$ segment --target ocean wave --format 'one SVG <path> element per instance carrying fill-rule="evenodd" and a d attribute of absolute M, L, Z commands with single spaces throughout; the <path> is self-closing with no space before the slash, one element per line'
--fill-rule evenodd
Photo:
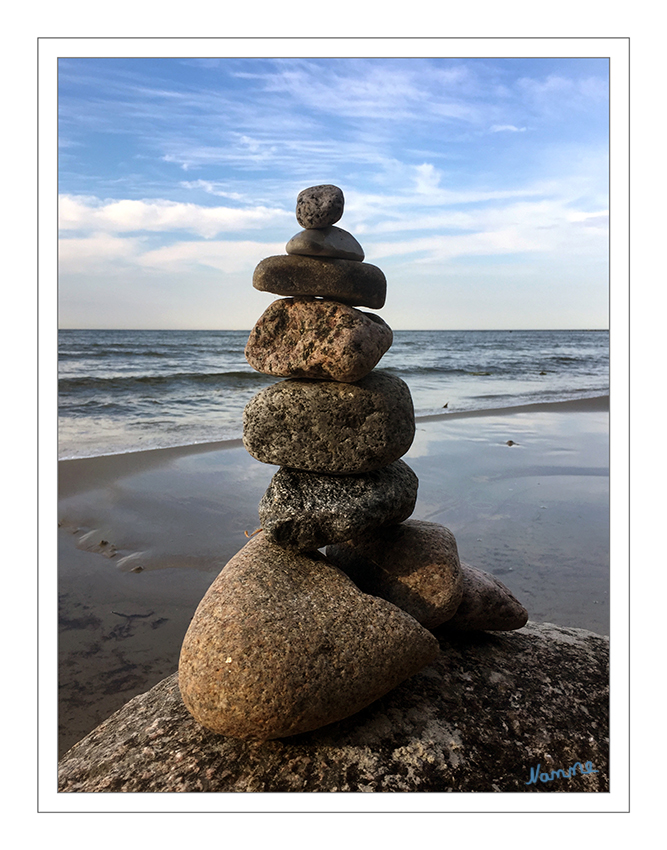
<path fill-rule="evenodd" d="M 226 372 L 212 373 L 192 373 L 188 372 L 163 375 L 97 376 L 64 377 L 59 379 L 59 394 L 75 393 L 82 390 L 111 391 L 124 390 L 131 391 L 141 388 L 159 387 L 163 389 L 171 385 L 189 384 L 196 385 L 255 384 L 260 382 L 264 383 L 272 381 L 272 377 L 253 371 L 234 370 Z"/>

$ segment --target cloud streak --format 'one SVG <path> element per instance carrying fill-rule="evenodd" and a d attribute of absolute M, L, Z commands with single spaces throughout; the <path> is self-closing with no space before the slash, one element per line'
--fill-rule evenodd
<path fill-rule="evenodd" d="M 64 195 L 59 200 L 59 222 L 61 231 L 79 230 L 124 233 L 139 231 L 166 233 L 185 230 L 205 238 L 212 238 L 220 233 L 260 229 L 281 220 L 286 220 L 289 214 L 279 208 L 258 207 L 250 208 L 208 207 L 159 199 L 153 200 L 128 200 L 99 201 L 95 198 Z"/>

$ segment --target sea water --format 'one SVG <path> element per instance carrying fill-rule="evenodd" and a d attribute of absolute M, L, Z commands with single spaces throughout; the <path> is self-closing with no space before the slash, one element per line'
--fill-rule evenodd
<path fill-rule="evenodd" d="M 60 330 L 59 335 L 58 367 L 59 401 L 59 458 L 83 457 L 235 439 L 241 437 L 243 408 L 259 390 L 279 380 L 254 371 L 243 357 L 249 331 L 123 330 Z M 394 343 L 376 368 L 399 377 L 410 386 L 416 416 L 507 407 L 538 402 L 565 401 L 606 395 L 609 391 L 609 335 L 607 331 L 576 330 L 517 330 L 513 331 L 394 331 Z"/>

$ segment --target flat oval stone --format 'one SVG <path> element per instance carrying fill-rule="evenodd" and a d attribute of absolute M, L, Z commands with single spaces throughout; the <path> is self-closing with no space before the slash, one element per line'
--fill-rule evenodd
<path fill-rule="evenodd" d="M 364 594 L 322 555 L 306 556 L 274 545 L 260 531 L 221 571 L 198 606 L 184 639 L 179 660 L 179 685 L 183 701 L 195 720 L 213 732 L 234 738 L 263 741 L 308 732 L 357 713 L 437 658 L 439 651 L 438 640 L 407 614 L 386 601 Z"/>
<path fill-rule="evenodd" d="M 347 305 L 332 301 L 300 298 L 277 300 L 270 305 L 257 322 L 250 334 L 245 350 L 246 361 L 257 371 L 279 377 L 307 378 L 351 382 L 357 381 L 369 374 L 392 344 L 393 336 L 391 329 L 379 316 L 363 312 Z"/>
<path fill-rule="evenodd" d="M 408 386 L 398 378 L 375 371 L 359 381 L 352 383 L 288 379 L 261 390 L 246 406 L 243 415 L 243 442 L 248 452 L 259 461 L 308 471 L 335 474 L 352 474 L 371 471 L 388 465 L 406 453 L 413 441 L 415 431 L 413 403 Z"/>
<path fill-rule="evenodd" d="M 320 229 L 314 230 L 302 230 L 290 239 L 286 246 L 286 254 L 306 255 L 320 257 L 328 257 L 339 258 L 357 261 L 363 261 L 365 256 L 363 249 L 356 239 L 349 232 L 334 226 L 330 226 Z"/>
<path fill-rule="evenodd" d="M 445 623 L 443 628 L 461 631 L 487 630 L 496 631 L 506 631 L 519 629 L 526 625 L 528 618 L 528 613 L 506 586 L 491 574 L 461 562 L 462 588 L 462 600 L 454 616 Z"/>
<path fill-rule="evenodd" d="M 409 520 L 399 525 L 383 528 L 352 541 L 327 547 L 327 558 L 341 569 L 365 592 L 384 598 L 406 611 L 428 629 L 435 628 L 453 616 L 460 604 L 463 594 L 459 557 L 455 539 L 450 530 L 438 524 L 415 520 Z"/>
<path fill-rule="evenodd" d="M 253 274 L 253 288 L 283 296 L 316 296 L 341 302 L 354 306 L 364 306 L 374 309 L 380 309 L 385 305 L 387 284 L 385 274 L 375 265 L 351 260 L 323 257 L 318 258 L 294 254 L 270 256 L 259 263 Z"/>
<path fill-rule="evenodd" d="M 336 476 L 300 471 L 283 467 L 275 474 L 259 505 L 259 519 L 266 537 L 278 545 L 303 551 L 312 551 L 329 544 L 345 541 L 371 532 L 384 525 L 400 523 L 411 515 L 415 506 L 418 490 L 418 477 L 403 460 L 398 460 L 390 465 L 369 473 Z"/>
<path fill-rule="evenodd" d="M 298 194 L 296 208 L 296 219 L 303 228 L 321 228 L 332 225 L 342 217 L 344 209 L 344 196 L 341 189 L 331 184 L 324 184 L 307 188 Z"/>

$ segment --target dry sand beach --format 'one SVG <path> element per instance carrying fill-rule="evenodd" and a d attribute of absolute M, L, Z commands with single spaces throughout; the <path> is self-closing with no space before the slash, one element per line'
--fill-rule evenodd
<path fill-rule="evenodd" d="M 235 441 L 61 461 L 59 467 L 59 749 L 60 755 L 136 694 L 142 693 L 176 670 L 181 642 L 197 604 L 216 575 L 259 525 L 256 506 L 277 468 L 256 461 Z M 439 522 L 454 531 L 462 560 L 496 575 L 527 607 L 531 620 L 609 633 L 609 486 L 608 396 L 583 400 L 417 418 L 416 438 L 405 459 L 420 479 L 419 496 L 413 518 Z"/>

